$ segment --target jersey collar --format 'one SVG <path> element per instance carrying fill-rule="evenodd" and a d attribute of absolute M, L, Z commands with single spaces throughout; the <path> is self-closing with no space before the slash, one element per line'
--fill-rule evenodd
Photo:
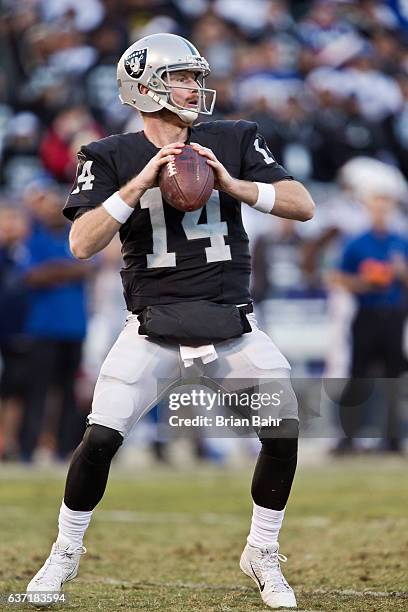
<path fill-rule="evenodd" d="M 144 131 L 142 129 L 141 134 L 144 140 L 148 145 L 151 148 L 157 153 L 160 149 L 149 140 Z M 188 126 L 188 133 L 187 138 L 185 142 L 185 144 L 190 144 L 191 134 L 192 128 Z"/>

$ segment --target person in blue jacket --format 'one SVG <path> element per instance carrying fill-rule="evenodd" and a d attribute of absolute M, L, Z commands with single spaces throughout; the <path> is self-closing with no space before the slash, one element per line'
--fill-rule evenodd
<path fill-rule="evenodd" d="M 403 332 L 406 318 L 408 277 L 408 241 L 401 235 L 389 227 L 394 205 L 393 199 L 380 196 L 372 196 L 366 203 L 371 222 L 368 230 L 353 238 L 345 247 L 342 257 L 339 276 L 341 284 L 354 294 L 357 307 L 351 330 L 352 351 L 350 372 L 352 379 L 376 378 L 381 377 L 391 381 L 397 379 L 407 367 L 403 349 Z M 346 449 L 352 447 L 352 439 L 359 429 L 361 418 L 354 399 L 360 397 L 363 383 L 353 379 L 343 392 L 341 417 L 347 437 L 343 444 Z M 396 385 L 391 383 L 387 385 L 388 403 L 385 439 L 386 450 L 397 451 L 401 449 L 401 433 Z M 363 396 L 370 392 L 367 386 Z"/>
<path fill-rule="evenodd" d="M 26 320 L 25 331 L 32 341 L 29 355 L 30 389 L 27 398 L 21 440 L 22 459 L 30 463 L 44 425 L 46 402 L 50 390 L 55 387 L 58 392 L 60 413 L 58 418 L 54 413 L 58 406 L 53 407 L 53 417 L 59 422 L 57 436 L 57 456 L 64 460 L 75 447 L 80 439 L 85 425 L 85 416 L 79 412 L 75 395 L 75 380 L 80 366 L 82 345 L 86 334 L 87 317 L 86 282 L 92 270 L 91 264 L 75 260 L 69 250 L 69 228 L 61 213 L 63 203 L 57 186 L 47 180 L 38 182 L 29 187 L 27 199 L 29 203 L 33 220 L 31 233 L 26 244 L 28 259 L 25 270 L 25 280 L 30 289 L 30 305 Z"/>

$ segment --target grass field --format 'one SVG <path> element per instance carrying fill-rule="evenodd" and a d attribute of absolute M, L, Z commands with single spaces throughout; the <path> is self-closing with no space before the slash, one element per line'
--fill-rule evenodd
<path fill-rule="evenodd" d="M 228 612 L 266 610 L 253 583 L 239 571 L 238 560 L 247 534 L 250 513 L 249 470 L 198 468 L 194 470 L 136 470 L 132 473 L 113 470 L 107 492 L 96 513 L 85 543 L 89 552 L 83 557 L 78 578 L 67 585 L 65 591 L 70 597 L 69 604 L 55 606 L 54 610 L 99 611 Z M 333 461 L 323 460 L 321 466 L 305 467 L 298 471 L 281 539 L 281 551 L 290 558 L 284 569 L 287 578 L 296 591 L 300 611 L 408 611 L 408 572 L 407 461 L 376 458 Z M 55 534 L 55 524 L 63 488 L 63 474 L 34 473 L 30 476 L 21 470 L 8 470 L 3 467 L 0 471 L 0 593 L 23 592 L 28 580 L 43 562 Z M 25 604 L 13 609 L 34 609 Z"/>

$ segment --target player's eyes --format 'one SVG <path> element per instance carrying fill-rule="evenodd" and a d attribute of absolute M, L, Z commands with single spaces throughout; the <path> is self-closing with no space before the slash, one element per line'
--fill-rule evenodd
<path fill-rule="evenodd" d="M 191 82 L 191 86 L 194 83 L 200 85 L 198 86 L 202 86 L 199 79 L 199 75 L 197 78 L 195 75 L 190 76 L 188 75 L 184 75 L 182 76 L 175 76 L 172 78 L 173 82 L 181 84 L 190 84 Z"/>

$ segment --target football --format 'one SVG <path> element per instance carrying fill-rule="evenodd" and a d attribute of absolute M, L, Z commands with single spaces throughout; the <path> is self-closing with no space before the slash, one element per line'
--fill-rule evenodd
<path fill-rule="evenodd" d="M 211 167 L 207 162 L 205 157 L 199 154 L 189 145 L 185 145 L 181 153 L 175 156 L 174 161 L 166 163 L 161 170 L 159 176 L 159 186 L 164 200 L 169 204 L 180 211 L 187 212 L 196 210 L 202 208 L 208 201 L 214 187 L 214 173 Z"/>

